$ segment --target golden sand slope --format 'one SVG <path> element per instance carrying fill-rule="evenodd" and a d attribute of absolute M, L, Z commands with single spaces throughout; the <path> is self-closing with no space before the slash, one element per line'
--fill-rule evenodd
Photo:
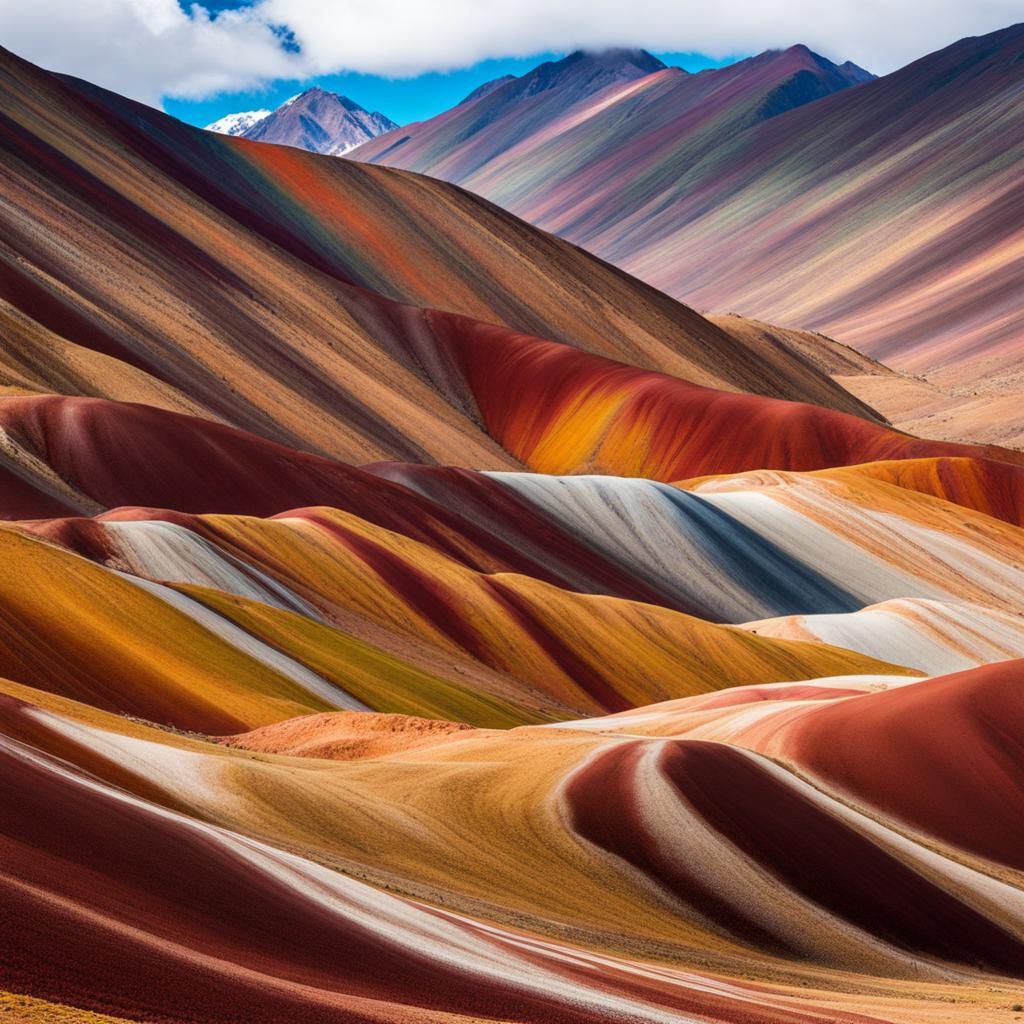
<path fill-rule="evenodd" d="M 125 1018 L 111 1016 L 77 1008 L 58 1004 L 29 996 L 8 992 L 0 992 L 0 1019 L 11 1024 L 35 1024 L 35 1022 L 53 1022 L 53 1024 L 124 1024 Z"/>
<path fill-rule="evenodd" d="M 572 593 L 520 575 L 478 573 L 426 546 L 337 510 L 318 509 L 270 520 L 241 517 L 196 517 L 197 525 L 208 525 L 219 544 L 202 547 L 189 531 L 167 532 L 164 522 L 132 523 L 133 547 L 111 550 L 111 564 L 138 575 L 123 574 L 12 529 L 0 529 L 0 547 L 11 570 L 0 584 L 7 611 L 0 649 L 0 670 L 12 678 L 106 708 L 209 733 L 230 733 L 308 712 L 348 707 L 458 719 L 481 725 L 504 726 L 624 708 L 734 683 L 863 671 L 913 671 L 821 644 L 774 640 L 639 602 Z M 253 580 L 265 580 L 260 600 L 254 600 Z"/>
<path fill-rule="evenodd" d="M 1015 989 L 1008 980 L 943 964 L 872 939 L 761 874 L 714 831 L 703 833 L 692 811 L 688 826 L 663 787 L 656 759 L 665 751 L 718 749 L 724 736 L 773 736 L 772 719 L 788 724 L 838 706 L 929 684 L 881 677 L 850 677 L 818 683 L 743 689 L 556 728 L 527 728 L 504 732 L 456 730 L 424 747 L 363 751 L 357 760 L 347 742 L 340 762 L 273 754 L 272 729 L 251 736 L 252 752 L 232 748 L 251 742 L 239 735 L 228 749 L 144 727 L 8 683 L 0 689 L 37 707 L 3 722 L 37 747 L 86 764 L 92 773 L 248 835 L 256 835 L 363 879 L 458 911 L 601 950 L 688 964 L 695 970 L 742 974 L 811 989 L 803 995 L 891 1021 L 942 1020 L 948 999 L 966 1002 L 963 1020 L 995 1020 L 1007 1011 Z M 765 951 L 736 925 L 711 924 L 705 911 L 651 879 L 621 859 L 580 833 L 586 822 L 579 799 L 592 765 L 635 748 L 646 758 L 628 770 L 637 773 L 635 798 L 655 830 L 671 828 L 684 850 L 697 841 L 717 880 L 728 876 L 730 899 L 769 899 L 762 923 L 801 947 L 800 955 Z M 966 903 L 1010 921 L 988 901 L 984 871 L 1020 885 L 1020 879 L 940 843 L 936 857 L 914 831 L 887 817 L 880 826 L 791 774 L 737 754 L 808 798 L 831 820 L 849 820 L 889 857 L 922 870 L 934 885 L 952 886 Z M 344 715 L 339 727 L 349 737 L 373 738 L 385 724 L 371 716 Z M 629 806 L 611 786 L 598 802 L 628 829 Z M 298 722 L 279 733 L 284 748 L 308 723 Z"/>

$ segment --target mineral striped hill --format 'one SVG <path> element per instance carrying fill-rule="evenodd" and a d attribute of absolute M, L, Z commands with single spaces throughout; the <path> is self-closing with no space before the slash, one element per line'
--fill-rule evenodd
<path fill-rule="evenodd" d="M 904 1024 L 1007 1021 L 1024 988 L 1024 871 L 1019 840 L 1024 778 L 1024 456 L 1004 449 L 926 441 L 893 428 L 799 350 L 712 320 L 457 187 L 408 173 L 197 130 L 90 85 L 50 75 L 6 53 L 0 63 L 0 331 L 0 1012 L 14 1020 L 180 1024 Z"/>
<path fill-rule="evenodd" d="M 996 400 L 991 423 L 1009 411 L 1005 395 L 1021 396 L 1024 332 L 1021 319 L 1024 198 L 1019 167 L 1024 155 L 1024 28 L 1024 24 L 958 42 L 877 80 L 848 65 L 837 66 L 799 46 L 692 75 L 666 67 L 583 95 L 557 91 L 502 105 L 517 87 L 515 81 L 428 121 L 386 134 L 352 152 L 357 159 L 420 171 L 464 186 L 702 310 L 730 311 L 789 327 L 820 331 L 900 370 L 923 376 L 963 397 Z M 963 428 L 977 436 L 987 424 L 979 402 Z"/>

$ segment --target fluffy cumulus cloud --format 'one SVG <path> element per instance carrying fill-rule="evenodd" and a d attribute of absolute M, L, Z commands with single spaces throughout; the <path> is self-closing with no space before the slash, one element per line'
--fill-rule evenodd
<path fill-rule="evenodd" d="M 637 45 L 658 51 L 698 51 L 717 58 L 803 42 L 833 59 L 849 59 L 882 74 L 962 36 L 984 33 L 1010 24 L 1021 17 L 1020 0 L 724 0 L 709 6 L 705 0 L 257 0 L 226 10 L 211 11 L 197 3 L 185 9 L 174 0 L 0 0 L 0 43 L 41 65 L 74 74 L 152 103 L 164 96 L 199 98 L 219 92 L 250 89 L 279 78 L 303 78 L 344 70 L 400 77 L 467 66 L 487 57 L 527 56 L 536 52 Z"/>
<path fill-rule="evenodd" d="M 213 14 L 198 4 L 185 11 L 176 0 L 0 0 L 0 45 L 48 69 L 75 75 L 154 105 L 164 96 L 200 98 L 222 91 L 249 89 L 273 79 L 305 75 L 299 55 L 282 45 L 281 35 L 271 22 L 250 7 Z"/>

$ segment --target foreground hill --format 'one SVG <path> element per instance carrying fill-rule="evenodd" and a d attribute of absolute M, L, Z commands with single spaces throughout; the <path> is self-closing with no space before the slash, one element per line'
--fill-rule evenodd
<path fill-rule="evenodd" d="M 1024 924 L 1019 907 L 1017 743 L 1021 661 L 985 662 L 1023 656 L 1021 528 L 938 496 L 943 468 L 902 462 L 806 474 L 747 473 L 674 487 L 636 478 L 454 473 L 435 467 L 379 467 L 417 487 L 407 493 L 379 478 L 382 509 L 300 509 L 270 519 L 132 509 L 95 517 L 24 521 L 0 529 L 5 617 L 0 642 L 0 841 L 6 854 L 0 932 L 7 986 L 40 999 L 141 1019 L 219 1023 L 242 1006 L 246 1020 L 468 1022 L 484 1005 L 509 1022 L 781 1022 L 914 1023 L 951 998 L 965 1020 L 998 1021 L 1019 983 Z M 575 591 L 497 562 L 502 537 L 530 521 L 532 546 L 514 545 L 520 558 L 598 572 L 651 594 L 648 602 Z M 687 601 L 732 624 L 716 624 L 672 609 Z M 795 614 L 807 628 L 802 638 L 775 636 Z M 970 494 L 985 479 L 949 466 Z M 846 650 L 822 643 L 813 630 L 842 638 Z M 139 953 L 132 972 L 123 969 L 125 947 Z M 921 671 L 969 670 L 922 681 Z M 950 770 L 950 749 L 972 769 Z"/>
<path fill-rule="evenodd" d="M 701 309 L 730 310 L 789 326 L 820 330 L 898 368 L 924 374 L 950 366 L 960 380 L 981 378 L 1020 361 L 1020 225 L 1024 218 L 1018 169 L 1024 156 L 1021 91 L 1024 80 L 1024 24 L 960 42 L 882 78 L 836 91 L 807 92 L 798 84 L 822 76 L 819 59 L 799 48 L 691 76 L 665 70 L 605 91 L 566 110 L 530 134 L 511 135 L 512 146 L 481 158 L 478 137 L 453 130 L 503 92 L 362 147 L 356 157 L 412 168 L 463 184 L 548 230 L 552 230 Z M 780 94 L 814 102 L 778 102 Z"/>
<path fill-rule="evenodd" d="M 1022 953 L 1021 919 L 1012 878 L 1020 852 L 1002 841 L 1020 811 L 1020 756 L 986 730 L 943 729 L 977 708 L 1011 728 L 1019 726 L 1020 661 L 930 681 L 864 676 L 726 691 L 607 718 L 501 732 L 439 728 L 431 740 L 361 758 L 361 748 L 389 723 L 337 715 L 335 761 L 293 755 L 296 727 L 331 735 L 324 720 L 230 737 L 223 746 L 150 728 L 7 682 L 0 707 L 0 785 L 19 799 L 0 803 L 5 913 L 32 924 L 3 947 L 10 983 L 51 1000 L 163 1020 L 466 1022 L 488 1016 L 532 1024 L 713 1021 L 734 1024 L 867 1024 L 935 1018 L 955 999 L 957 1020 L 994 1021 L 1009 1015 Z M 936 782 L 951 737 L 980 771 L 952 792 Z M 851 1000 L 826 988 L 836 973 L 865 988 Z M 890 756 L 893 731 L 914 745 L 897 760 Z M 827 740 L 837 720 L 850 740 L 839 749 Z M 682 969 L 697 948 L 703 963 Z"/>

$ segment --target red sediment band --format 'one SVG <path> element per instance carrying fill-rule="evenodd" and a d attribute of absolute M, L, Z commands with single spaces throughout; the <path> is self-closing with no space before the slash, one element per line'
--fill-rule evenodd
<path fill-rule="evenodd" d="M 71 502 L 60 499 L 47 491 L 41 481 L 37 482 L 16 468 L 5 463 L 0 454 L 0 519 L 19 519 L 59 517 L 73 515 L 79 511 Z"/>
<path fill-rule="evenodd" d="M 717 831 L 788 886 L 835 915 L 900 948 L 944 960 L 1016 976 L 1024 975 L 1024 944 L 979 913 L 899 861 L 764 768 L 747 753 L 718 743 L 685 741 L 665 745 L 661 768 L 680 794 Z"/>
<path fill-rule="evenodd" d="M 986 464 L 981 474 L 997 482 L 993 513 L 1019 522 L 1024 484 L 1024 462 L 1018 453 L 993 448 L 918 439 L 850 414 L 809 404 L 708 388 L 658 372 L 647 371 L 555 342 L 455 317 L 441 339 L 460 368 L 490 434 L 528 464 L 538 447 L 548 442 L 585 461 L 594 453 L 573 450 L 573 431 L 596 416 L 605 439 L 616 438 L 615 447 L 633 450 L 631 430 L 643 439 L 642 475 L 666 481 L 760 469 L 807 471 L 893 459 L 964 457 Z M 947 481 L 945 485 L 971 507 L 977 506 L 973 488 L 964 482 Z"/>
<path fill-rule="evenodd" d="M 614 712 L 626 710 L 634 706 L 631 702 L 617 692 L 605 678 L 567 645 L 560 640 L 556 633 L 547 627 L 535 610 L 522 596 L 493 577 L 484 577 L 482 581 L 508 611 L 511 617 L 545 652 L 565 673 L 607 711 Z"/>
<path fill-rule="evenodd" d="M 312 511 L 303 511 L 302 517 L 326 532 L 335 540 L 351 550 L 409 605 L 440 631 L 473 656 L 487 664 L 491 664 L 492 654 L 486 644 L 454 605 L 452 593 L 432 575 L 422 571 L 381 544 Z"/>
<path fill-rule="evenodd" d="M 993 664 L 822 707 L 784 727 L 783 755 L 845 792 L 944 841 L 1019 870 L 1024 870 L 1024 702 L 1024 659 Z"/>
<path fill-rule="evenodd" d="M 650 743 L 639 741 L 619 744 L 591 760 L 569 780 L 565 790 L 573 828 L 579 835 L 637 868 L 678 900 L 696 910 L 727 933 L 758 948 L 784 955 L 797 953 L 782 938 L 771 933 L 758 921 L 687 869 L 681 858 L 670 857 L 648 826 L 637 785 L 638 764 L 650 749 Z"/>

